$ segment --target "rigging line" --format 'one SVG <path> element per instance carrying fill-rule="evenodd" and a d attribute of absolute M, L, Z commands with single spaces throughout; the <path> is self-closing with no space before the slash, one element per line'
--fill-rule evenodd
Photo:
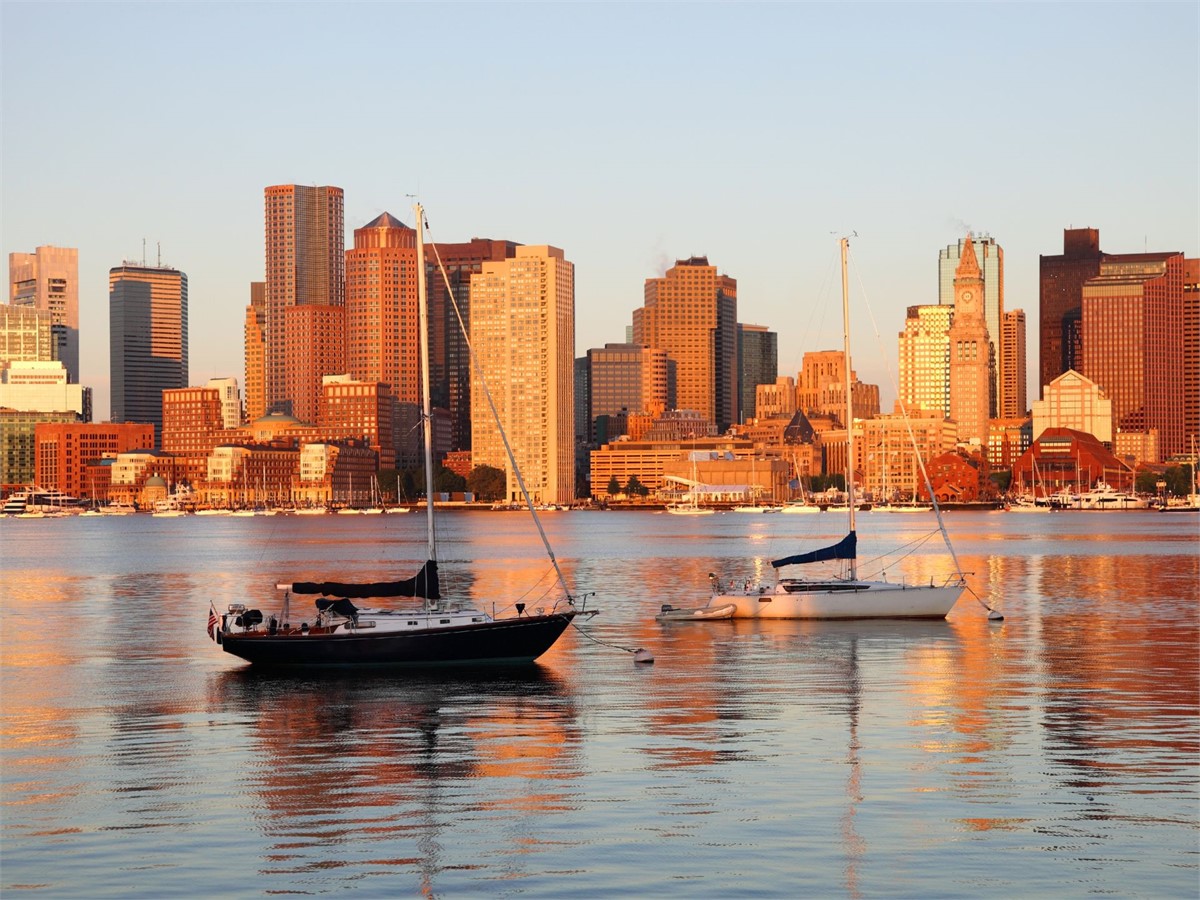
<path fill-rule="evenodd" d="M 531 498 L 500 419 L 499 413 L 463 319 L 446 271 L 440 257 L 436 242 L 431 242 L 437 264 L 445 285 L 448 297 L 455 314 L 461 334 L 467 347 L 473 368 L 479 379 L 513 471 L 547 553 L 569 600 L 571 599 L 571 590 L 559 566 L 555 555 L 546 535 Z M 422 209 L 425 231 L 430 231 L 428 221 Z M 419 273 L 419 277 L 424 277 L 424 273 Z"/>
<path fill-rule="evenodd" d="M 597 638 L 581 628 L 573 620 L 570 624 L 577 632 L 593 642 L 599 645 L 614 649 L 636 654 L 638 650 L 634 648 L 629 648 Z"/>
<path fill-rule="evenodd" d="M 956 572 L 965 583 L 965 576 L 944 524 L 941 508 L 938 502 L 923 458 L 918 446 L 913 428 L 891 367 L 885 365 L 889 380 L 896 397 L 896 402 L 900 409 L 907 433 L 910 439 L 917 465 L 921 473 L 922 480 L 927 489 L 944 542 L 954 564 Z M 886 351 L 883 351 L 883 342 L 859 270 L 855 272 L 877 343 L 882 352 L 882 358 L 887 360 Z"/>

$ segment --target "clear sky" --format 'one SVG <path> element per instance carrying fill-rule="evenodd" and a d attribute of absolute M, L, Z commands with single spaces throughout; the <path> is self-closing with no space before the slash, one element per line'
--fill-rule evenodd
<path fill-rule="evenodd" d="M 1065 227 L 1095 227 L 1107 252 L 1180 251 L 1195 257 L 1198 246 L 1198 5 L 1194 3 L 259 3 L 4 3 L 0 5 L 1 252 L 29 252 L 44 243 L 79 248 L 82 382 L 95 388 L 97 420 L 109 412 L 107 271 L 127 259 L 164 262 L 189 276 L 190 383 L 243 372 L 242 325 L 251 281 L 264 278 L 263 187 L 279 183 L 333 184 L 345 190 L 347 237 L 385 209 L 412 225 L 411 194 L 421 195 L 436 240 L 454 242 L 477 236 L 559 246 L 576 266 L 576 350 L 622 341 L 647 277 L 658 276 L 676 259 L 701 254 L 738 281 L 740 319 L 778 332 L 780 373 L 794 375 L 805 351 L 841 347 L 836 235 L 851 233 L 855 369 L 892 404 L 897 335 L 908 305 L 937 302 L 937 252 L 971 230 L 994 236 L 1005 251 L 1006 307 L 1026 310 L 1031 400 L 1037 399 L 1037 256 L 1060 253 Z"/>

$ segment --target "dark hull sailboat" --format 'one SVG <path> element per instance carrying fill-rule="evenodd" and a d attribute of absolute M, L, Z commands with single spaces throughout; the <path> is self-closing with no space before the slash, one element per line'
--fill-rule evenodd
<path fill-rule="evenodd" d="M 440 588 L 434 526 L 434 503 L 426 503 L 428 549 L 427 562 L 414 577 L 388 582 L 366 583 L 332 581 L 277 584 L 285 592 L 280 613 L 264 618 L 263 611 L 232 603 L 223 615 L 210 608 L 208 632 L 224 651 L 256 665 L 271 667 L 416 667 L 473 665 L 487 663 L 522 664 L 537 660 L 553 645 L 577 616 L 595 614 L 575 607 L 574 599 L 541 532 L 563 592 L 561 598 L 528 612 L 524 603 L 514 603 L 511 616 L 495 617 L 473 606 L 468 598 L 443 598 Z M 427 499 L 434 495 L 428 348 L 421 339 L 422 399 Z M 418 278 L 419 335 L 428 335 L 426 279 Z M 291 595 L 316 595 L 315 608 L 310 615 L 292 613 Z M 425 272 L 423 249 L 423 212 L 416 206 L 417 273 Z M 392 598 L 413 598 L 407 606 L 385 605 Z M 355 601 L 386 601 L 384 606 L 358 606 Z M 510 451 L 510 460 L 519 482 L 521 477 Z M 526 491 L 526 501 L 532 512 L 532 503 Z"/>

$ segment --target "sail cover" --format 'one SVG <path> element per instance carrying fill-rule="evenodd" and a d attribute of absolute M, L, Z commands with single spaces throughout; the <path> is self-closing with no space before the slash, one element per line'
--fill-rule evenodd
<path fill-rule="evenodd" d="M 390 582 L 367 583 L 313 582 L 296 582 L 291 585 L 292 593 L 303 594 L 318 594 L 349 598 L 392 597 L 417 597 L 427 599 L 440 599 L 440 594 L 436 560 L 429 559 L 413 578 Z"/>
<path fill-rule="evenodd" d="M 851 531 L 841 541 L 834 545 L 806 553 L 799 554 L 772 561 L 772 566 L 778 568 L 786 566 L 842 559 L 854 559 L 856 555 L 856 532 Z"/>

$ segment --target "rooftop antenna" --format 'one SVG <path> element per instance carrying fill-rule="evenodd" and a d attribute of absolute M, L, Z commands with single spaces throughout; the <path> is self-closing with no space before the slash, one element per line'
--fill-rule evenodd
<path fill-rule="evenodd" d="M 142 262 L 142 267 L 145 268 L 146 266 L 146 240 L 147 239 L 143 238 L 143 245 Z"/>
<path fill-rule="evenodd" d="M 162 267 L 161 258 L 161 242 L 156 242 L 157 252 L 157 256 L 156 267 L 160 268 Z"/>

